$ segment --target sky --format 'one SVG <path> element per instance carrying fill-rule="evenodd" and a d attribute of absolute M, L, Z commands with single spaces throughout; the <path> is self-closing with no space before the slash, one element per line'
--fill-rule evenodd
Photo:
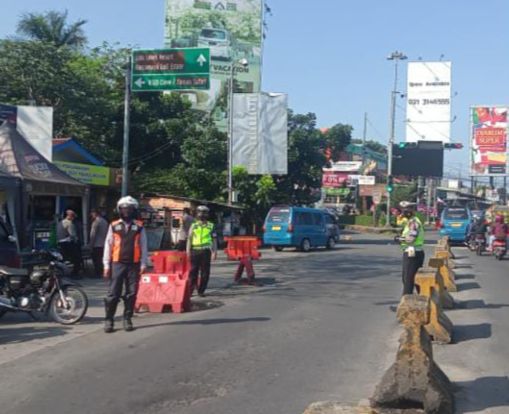
<path fill-rule="evenodd" d="M 387 144 L 389 132 L 390 97 L 394 78 L 394 66 L 385 58 L 393 51 L 402 51 L 412 60 L 438 60 L 443 54 L 443 59 L 452 61 L 453 106 L 452 141 L 464 143 L 465 149 L 446 152 L 445 172 L 452 176 L 468 176 L 469 106 L 477 104 L 509 104 L 509 56 L 507 52 L 509 1 L 437 0 L 416 1 L 402 0 L 266 0 L 273 13 L 267 17 L 269 29 L 264 48 L 263 88 L 266 92 L 288 92 L 290 108 L 299 113 L 314 112 L 318 119 L 318 126 L 325 127 L 340 123 L 353 125 L 355 138 L 362 136 L 364 113 L 368 114 L 367 137 Z M 68 9 L 70 22 L 82 18 L 88 21 L 85 27 L 90 46 L 96 46 L 105 41 L 144 48 L 162 47 L 164 38 L 164 0 L 15 0 L 0 0 L 9 4 L 0 14 L 0 38 L 14 34 L 17 21 L 22 13 Z M 405 141 L 405 99 L 398 99 L 396 126 L 396 141 Z M 406 62 L 401 65 L 400 91 L 405 91 Z"/>

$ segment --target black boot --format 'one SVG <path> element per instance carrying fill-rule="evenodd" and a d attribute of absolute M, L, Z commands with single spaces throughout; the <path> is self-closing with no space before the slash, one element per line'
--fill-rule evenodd
<path fill-rule="evenodd" d="M 107 333 L 112 333 L 114 330 L 114 316 L 116 311 L 117 303 L 118 302 L 109 301 L 106 299 L 104 299 L 105 309 L 105 315 L 104 332 Z"/>
<path fill-rule="evenodd" d="M 134 308 L 136 297 L 130 297 L 128 298 L 124 298 L 124 315 L 123 326 L 125 331 L 130 332 L 134 330 L 133 324 L 132 321 L 132 317 L 134 312 Z"/>

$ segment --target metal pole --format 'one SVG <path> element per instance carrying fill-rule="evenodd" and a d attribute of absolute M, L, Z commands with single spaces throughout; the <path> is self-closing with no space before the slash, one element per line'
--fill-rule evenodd
<path fill-rule="evenodd" d="M 388 180 L 392 175 L 392 167 L 393 149 L 395 134 L 395 120 L 396 100 L 398 72 L 398 59 L 395 59 L 395 71 L 394 86 L 393 90 L 391 94 L 391 101 L 390 124 L 390 130 L 388 150 L 388 172 L 387 176 Z M 386 222 L 386 227 L 390 227 L 391 207 L 391 193 L 387 191 L 387 199 Z"/>
<path fill-rule="evenodd" d="M 128 164 L 129 158 L 129 142 L 130 120 L 130 108 L 131 92 L 130 88 L 131 76 L 131 57 L 129 57 L 128 62 L 125 79 L 125 90 L 124 113 L 124 122 L 123 145 L 122 170 L 122 183 L 121 190 L 122 198 L 128 194 L 129 174 Z"/>
<path fill-rule="evenodd" d="M 363 167 L 366 161 L 366 145 L 367 127 L 368 115 L 366 112 L 364 115 L 363 140 L 362 141 L 362 159 Z"/>
<path fill-rule="evenodd" d="M 227 183 L 228 191 L 228 204 L 231 205 L 233 204 L 233 106 L 234 90 L 233 92 L 234 84 L 234 63 L 232 60 L 229 80 L 228 95 L 228 179 Z"/>

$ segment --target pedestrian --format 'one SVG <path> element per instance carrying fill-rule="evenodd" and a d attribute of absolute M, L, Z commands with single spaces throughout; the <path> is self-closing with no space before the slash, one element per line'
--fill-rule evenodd
<path fill-rule="evenodd" d="M 63 256 L 64 260 L 71 262 L 73 266 L 73 276 L 78 278 L 81 267 L 81 253 L 78 232 L 78 228 L 75 221 L 76 215 L 74 211 L 70 209 L 67 209 L 65 214 L 66 214 L 64 219 L 60 221 L 57 227 L 57 236 L 58 246 Z"/>
<path fill-rule="evenodd" d="M 140 276 L 146 269 L 148 260 L 147 241 L 146 232 L 142 222 L 137 219 L 139 204 L 132 196 L 121 197 L 117 204 L 118 220 L 112 222 L 108 230 L 104 248 L 103 263 L 104 267 L 103 276 L 109 280 L 109 288 L 105 301 L 105 319 L 104 332 L 111 333 L 114 329 L 114 318 L 117 306 L 122 294 L 123 285 L 125 285 L 123 325 L 125 331 L 133 331 L 132 318 L 138 290 Z"/>
<path fill-rule="evenodd" d="M 94 265 L 95 277 L 101 278 L 103 274 L 103 260 L 105 240 L 108 232 L 108 223 L 97 210 L 93 209 L 90 213 L 91 219 L 91 226 L 89 242 L 91 250 L 92 259 Z"/>
<path fill-rule="evenodd" d="M 421 221 L 415 216 L 416 204 L 410 202 L 404 201 L 400 203 L 405 221 L 402 233 L 399 239 L 403 253 L 402 275 L 403 285 L 403 295 L 414 293 L 415 283 L 415 278 L 417 271 L 423 266 L 425 254 L 423 249 L 424 243 L 424 227 Z"/>
<path fill-rule="evenodd" d="M 178 240 L 177 247 L 178 251 L 184 252 L 186 251 L 190 228 L 194 221 L 194 217 L 192 216 L 189 208 L 183 208 L 183 214 L 181 224 L 178 235 Z"/>
<path fill-rule="evenodd" d="M 217 235 L 215 229 L 214 224 L 208 221 L 209 213 L 209 207 L 201 205 L 197 209 L 197 222 L 193 223 L 190 229 L 187 247 L 187 253 L 190 258 L 191 264 L 190 276 L 191 282 L 191 292 L 193 292 L 198 283 L 198 274 L 200 274 L 200 280 L 198 286 L 198 295 L 204 298 L 210 275 L 211 259 L 216 260 L 217 256 Z"/>

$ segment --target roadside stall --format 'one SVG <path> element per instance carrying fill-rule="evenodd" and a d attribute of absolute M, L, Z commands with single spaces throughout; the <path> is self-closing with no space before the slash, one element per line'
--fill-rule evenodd
<path fill-rule="evenodd" d="M 245 234 L 247 229 L 241 229 L 239 218 L 243 208 L 220 203 L 170 195 L 152 194 L 145 194 L 140 197 L 140 212 L 146 226 L 149 243 L 149 250 L 154 250 L 170 248 L 175 246 L 178 240 L 178 235 L 182 222 L 184 208 L 189 208 L 193 213 L 199 205 L 206 205 L 210 208 L 211 220 L 215 225 L 217 230 L 220 245 L 224 245 L 224 237 L 232 235 Z"/>
<path fill-rule="evenodd" d="M 63 172 L 45 158 L 12 126 L 6 123 L 0 127 L 0 171 L 9 177 L 15 179 L 15 188 L 10 186 L 6 198 L 9 215 L 9 221 L 18 240 L 20 249 L 30 249 L 36 246 L 41 247 L 46 247 L 50 233 L 60 211 L 58 204 L 59 197 L 67 197 L 73 200 L 73 206 L 77 211 L 82 229 L 87 229 L 88 213 L 88 187 Z M 86 232 L 82 230 L 83 242 L 86 242 Z"/>

